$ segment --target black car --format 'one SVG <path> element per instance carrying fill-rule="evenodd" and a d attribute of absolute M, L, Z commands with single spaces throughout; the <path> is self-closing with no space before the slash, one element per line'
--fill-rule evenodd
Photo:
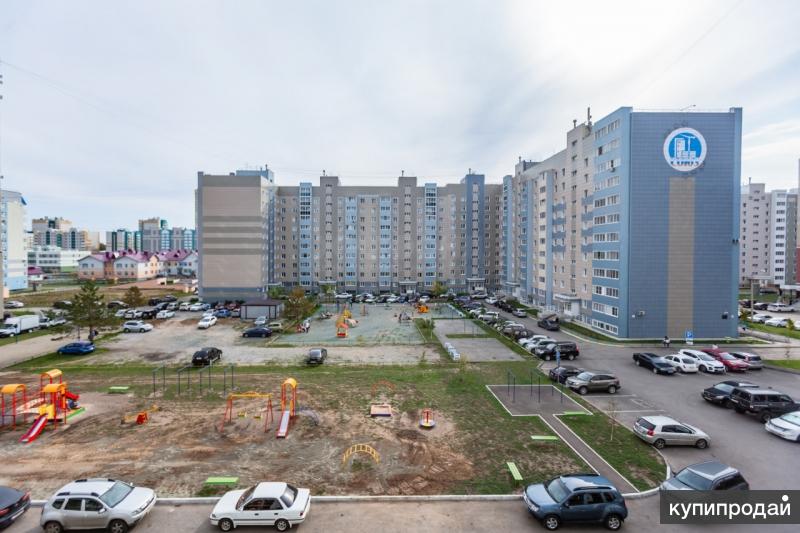
<path fill-rule="evenodd" d="M 24 493 L 18 490 L 8 487 L 4 487 L 0 486 L 0 529 L 4 529 L 12 524 L 26 512 L 30 506 L 30 493 Z"/>
<path fill-rule="evenodd" d="M 141 318 L 144 319 L 151 319 L 155 318 L 159 310 L 160 309 L 153 308 L 149 308 L 147 309 L 143 309 L 141 312 Z"/>
<path fill-rule="evenodd" d="M 723 406 L 727 408 L 733 408 L 733 403 L 731 400 L 731 392 L 736 388 L 749 388 L 754 389 L 760 387 L 756 384 L 744 381 L 739 381 L 729 380 L 718 383 L 711 387 L 705 389 L 702 393 L 703 399 L 709 402 Z"/>
<path fill-rule="evenodd" d="M 161 298 L 157 297 L 153 297 L 148 300 L 148 305 L 151 306 L 155 306 L 162 302 L 163 301 Z"/>
<path fill-rule="evenodd" d="M 769 304 L 765 302 L 757 302 L 752 305 L 753 310 L 767 310 Z"/>
<path fill-rule="evenodd" d="M 167 302 L 168 303 L 177 301 L 177 297 L 173 295 L 165 295 L 161 297 L 161 301 L 163 302 Z"/>
<path fill-rule="evenodd" d="M 272 329 L 265 327 L 255 327 L 247 329 L 243 332 L 242 337 L 257 337 L 264 338 L 272 336 Z"/>
<path fill-rule="evenodd" d="M 207 366 L 216 361 L 220 361 L 222 353 L 220 349 L 212 347 L 206 347 L 194 353 L 192 360 L 192 366 Z"/>
<path fill-rule="evenodd" d="M 52 307 L 55 309 L 70 309 L 72 306 L 72 302 L 68 300 L 60 300 L 62 301 L 58 301 L 54 302 Z"/>
<path fill-rule="evenodd" d="M 569 377 L 575 376 L 579 374 L 584 371 L 583 369 L 568 365 L 564 365 L 551 369 L 548 373 L 549 378 L 553 381 L 555 381 L 563 385 Z"/>
<path fill-rule="evenodd" d="M 107 308 L 110 309 L 123 309 L 128 307 L 128 305 L 121 301 L 111 301 L 107 303 Z"/>
<path fill-rule="evenodd" d="M 557 317 L 553 316 L 545 317 L 538 320 L 537 325 L 542 328 L 548 331 L 558 331 L 560 328 L 559 322 Z"/>
<path fill-rule="evenodd" d="M 645 353 L 633 353 L 633 360 L 636 365 L 646 369 L 652 370 L 656 374 L 674 375 L 676 373 L 676 369 L 664 359 L 656 354 L 644 352 Z"/>
<path fill-rule="evenodd" d="M 316 365 L 324 363 L 327 357 L 327 350 L 324 348 L 316 348 L 309 350 L 306 361 L 307 364 L 312 365 Z"/>
<path fill-rule="evenodd" d="M 534 354 L 547 361 L 554 360 L 556 357 L 556 351 L 558 351 L 562 359 L 572 360 L 580 355 L 577 345 L 573 342 L 564 341 L 562 342 L 550 343 L 536 348 Z"/>
<path fill-rule="evenodd" d="M 731 393 L 731 401 L 736 412 L 742 414 L 746 413 L 756 415 L 761 422 L 765 423 L 774 418 L 789 412 L 800 410 L 800 405 L 789 396 L 773 389 L 750 388 L 735 388 Z"/>

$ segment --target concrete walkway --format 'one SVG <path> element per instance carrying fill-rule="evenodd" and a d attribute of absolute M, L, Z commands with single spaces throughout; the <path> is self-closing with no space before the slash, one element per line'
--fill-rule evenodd
<path fill-rule="evenodd" d="M 53 335 L 42 335 L 34 338 L 16 337 L 19 341 L 1 346 L 0 347 L 0 368 L 4 368 L 43 355 L 53 352 L 61 346 L 73 340 L 72 338 L 63 337 L 58 340 L 53 340 Z"/>

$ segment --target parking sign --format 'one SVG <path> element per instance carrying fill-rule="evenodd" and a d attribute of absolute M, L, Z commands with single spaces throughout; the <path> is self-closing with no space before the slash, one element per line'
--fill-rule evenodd
<path fill-rule="evenodd" d="M 691 330 L 686 330 L 685 335 L 685 343 L 690 346 L 693 345 L 693 331 Z"/>

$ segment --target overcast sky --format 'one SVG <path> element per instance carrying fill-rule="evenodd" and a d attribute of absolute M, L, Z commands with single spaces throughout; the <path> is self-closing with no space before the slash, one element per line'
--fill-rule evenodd
<path fill-rule="evenodd" d="M 800 7 L 797 1 L 587 2 L 438 1 L 142 2 L 4 0 L 0 6 L 1 116 L 3 187 L 23 192 L 30 216 L 64 216 L 91 230 L 136 226 L 137 219 L 159 215 L 175 225 L 194 225 L 193 191 L 197 172 L 222 173 L 269 164 L 281 185 L 317 179 L 323 169 L 350 184 L 394 183 L 400 172 L 441 183 L 459 179 L 471 168 L 497 183 L 512 170 L 518 157 L 541 159 L 562 148 L 573 118 L 583 122 L 589 105 L 595 120 L 622 106 L 673 109 L 696 105 L 698 109 L 744 108 L 743 182 L 749 175 L 773 188 L 797 186 L 800 145 Z"/>

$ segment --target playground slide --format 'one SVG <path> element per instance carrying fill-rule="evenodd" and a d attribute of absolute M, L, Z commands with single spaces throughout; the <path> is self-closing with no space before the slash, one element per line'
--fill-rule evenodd
<path fill-rule="evenodd" d="M 19 442 L 25 443 L 29 443 L 35 440 L 40 434 L 44 428 L 47 422 L 47 415 L 41 415 L 36 419 L 34 423 L 28 431 L 20 438 Z"/>
<path fill-rule="evenodd" d="M 277 438 L 285 438 L 288 432 L 289 427 L 290 415 L 290 411 L 287 410 L 282 412 L 280 423 L 276 435 Z"/>
<path fill-rule="evenodd" d="M 66 391 L 64 395 L 66 398 L 71 400 L 76 401 L 79 399 L 79 395 L 68 391 Z"/>

